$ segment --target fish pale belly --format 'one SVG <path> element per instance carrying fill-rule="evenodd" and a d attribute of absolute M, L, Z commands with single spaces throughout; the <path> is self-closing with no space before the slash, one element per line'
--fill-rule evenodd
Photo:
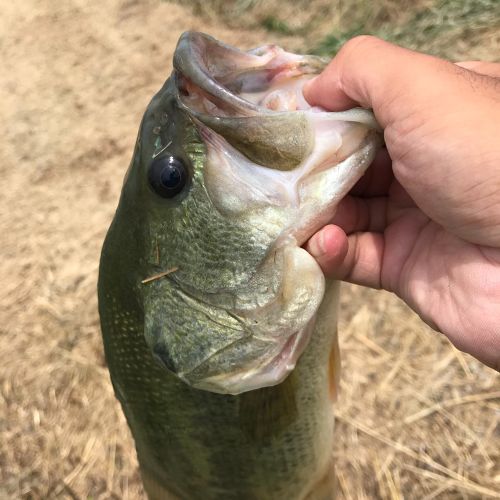
<path fill-rule="evenodd" d="M 104 282 L 103 294 L 111 306 L 102 311 L 102 325 L 106 355 L 114 388 L 133 434 L 146 492 L 151 499 L 175 498 L 192 500 L 231 499 L 239 500 L 328 499 L 333 497 L 333 473 L 331 461 L 333 438 L 333 395 L 338 371 L 331 361 L 338 359 L 336 328 L 338 283 L 329 284 L 317 316 L 311 340 L 292 374 L 281 384 L 234 396 L 216 394 L 191 388 L 163 369 L 154 361 L 144 339 L 141 313 L 123 295 L 123 303 L 119 298 L 120 290 L 107 289 Z"/>

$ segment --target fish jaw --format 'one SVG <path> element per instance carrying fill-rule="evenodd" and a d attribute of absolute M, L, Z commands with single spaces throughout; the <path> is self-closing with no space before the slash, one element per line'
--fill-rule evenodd
<path fill-rule="evenodd" d="M 283 247 L 281 251 L 285 254 L 283 276 L 278 300 L 275 296 L 271 302 L 250 309 L 239 311 L 239 318 L 246 323 L 253 334 L 244 339 L 216 352 L 203 363 L 190 373 L 178 373 L 179 378 L 196 388 L 224 394 L 237 394 L 281 383 L 295 367 L 297 361 L 307 345 L 314 328 L 315 314 L 323 298 L 325 287 L 325 279 L 316 261 L 308 252 L 294 245 Z M 230 364 L 236 368 L 220 370 L 218 367 Z M 213 375 L 199 375 L 207 371 Z M 262 354 L 256 357 L 255 353 L 260 353 L 263 344 Z"/>
<path fill-rule="evenodd" d="M 160 283 L 153 285 L 150 303 L 167 294 L 180 297 L 178 304 L 189 305 L 184 311 L 186 325 L 207 325 L 202 329 L 190 327 L 173 335 L 164 321 L 164 311 L 172 308 L 155 307 L 152 313 L 146 312 L 146 340 L 161 363 L 192 387 L 224 394 L 236 394 L 281 383 L 294 368 L 313 332 L 316 314 L 324 295 L 325 281 L 321 270 L 314 258 L 301 248 L 310 236 L 332 218 L 339 202 L 369 166 L 381 142 L 380 130 L 370 111 L 358 109 L 335 114 L 309 106 L 302 97 L 302 85 L 322 68 L 322 62 L 314 57 L 290 54 L 274 46 L 266 46 L 246 53 L 226 46 L 205 35 L 191 33 L 182 37 L 175 55 L 173 78 L 178 92 L 176 98 L 178 108 L 190 117 L 204 143 L 203 186 L 216 214 L 256 240 L 265 251 L 263 258 L 251 271 L 248 279 L 229 288 L 209 290 L 195 287 L 175 273 L 165 282 L 175 282 L 175 293 Z"/>

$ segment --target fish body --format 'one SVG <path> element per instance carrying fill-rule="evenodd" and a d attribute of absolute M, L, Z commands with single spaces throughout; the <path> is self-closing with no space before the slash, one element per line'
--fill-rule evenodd
<path fill-rule="evenodd" d="M 331 457 L 333 438 L 333 404 L 338 376 L 338 349 L 336 327 L 338 284 L 326 282 L 317 264 L 300 246 L 333 215 L 337 203 L 363 173 L 382 141 L 372 114 L 364 109 L 334 114 L 310 108 L 302 97 L 301 86 L 325 65 L 318 57 L 292 55 L 272 45 L 244 53 L 197 32 L 182 35 L 174 57 L 174 72 L 149 105 L 144 116 L 116 214 L 103 245 L 99 277 L 99 308 L 105 351 L 114 389 L 132 431 L 145 487 L 150 498 L 215 499 L 280 499 L 331 498 L 334 490 Z"/>

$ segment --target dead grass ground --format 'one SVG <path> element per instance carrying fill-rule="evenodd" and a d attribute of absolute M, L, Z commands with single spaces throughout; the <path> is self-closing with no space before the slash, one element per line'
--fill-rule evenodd
<path fill-rule="evenodd" d="M 202 29 L 228 42 L 246 47 L 274 39 L 291 48 L 310 43 L 300 35 L 265 31 L 262 25 L 232 26 L 210 13 L 197 16 L 182 6 L 155 1 L 111 0 L 106 2 L 71 0 L 56 5 L 49 0 L 27 0 L 15 3 L 1 0 L 2 76 L 0 83 L 1 132 L 0 291 L 0 498 L 114 498 L 143 499 L 131 438 L 111 388 L 103 357 L 96 308 L 96 279 L 100 245 L 113 213 L 142 113 L 149 99 L 169 73 L 171 57 L 178 35 L 186 29 Z M 467 499 L 500 496 L 500 383 L 498 374 L 452 348 L 443 338 L 425 328 L 413 314 L 390 294 L 346 287 L 342 301 L 341 339 L 344 367 L 337 417 L 335 454 L 341 498 L 434 498 Z M 469 57 L 498 57 L 498 33 L 492 31 L 482 46 L 468 46 L 463 40 L 458 50 Z M 311 12 L 330 3 L 309 1 Z M 324 25 L 318 32 L 328 34 Z"/>

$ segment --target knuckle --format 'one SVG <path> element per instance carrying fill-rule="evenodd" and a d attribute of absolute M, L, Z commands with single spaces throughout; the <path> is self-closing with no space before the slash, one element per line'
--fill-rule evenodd
<path fill-rule="evenodd" d="M 370 35 L 359 35 L 348 40 L 341 48 L 338 55 L 340 57 L 356 57 L 359 55 L 366 57 L 368 52 L 369 53 L 386 43 L 382 40 L 374 36 Z"/>
<path fill-rule="evenodd" d="M 341 48 L 334 60 L 338 76 L 339 86 L 343 89 L 354 87 L 360 89 L 364 86 L 362 80 L 364 79 L 363 75 L 367 74 L 367 68 L 376 65 L 381 57 L 380 53 L 390 44 L 374 36 L 368 35 L 361 35 L 348 40 Z"/>

